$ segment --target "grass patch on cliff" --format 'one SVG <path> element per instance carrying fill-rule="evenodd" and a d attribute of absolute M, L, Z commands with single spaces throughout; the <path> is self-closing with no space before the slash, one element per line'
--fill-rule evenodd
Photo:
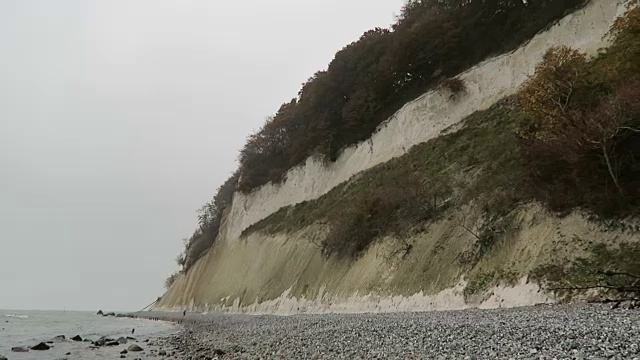
<path fill-rule="evenodd" d="M 284 208 L 244 231 L 245 236 L 253 232 L 277 233 L 295 231 L 313 224 L 325 223 L 330 226 L 330 231 L 320 246 L 326 255 L 356 257 L 377 239 L 387 236 L 406 238 L 422 230 L 424 224 L 441 216 L 453 205 L 459 206 L 472 202 L 480 205 L 489 218 L 496 218 L 507 213 L 518 201 L 528 200 L 528 194 L 517 190 L 522 186 L 525 179 L 515 128 L 521 122 L 524 115 L 504 102 L 485 111 L 477 112 L 466 119 L 461 130 L 441 136 L 414 147 L 406 154 L 362 173 L 352 180 L 335 188 L 321 198 Z"/>

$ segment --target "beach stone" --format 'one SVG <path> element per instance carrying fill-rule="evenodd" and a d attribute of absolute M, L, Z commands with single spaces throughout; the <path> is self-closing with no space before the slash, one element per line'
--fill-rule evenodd
<path fill-rule="evenodd" d="M 101 310 L 100 309 L 97 313 L 97 315 L 104 315 L 103 311 Z"/>
<path fill-rule="evenodd" d="M 124 355 L 120 355 L 120 358 L 126 358 L 126 356 Z"/>
<path fill-rule="evenodd" d="M 219 349 L 213 349 L 213 354 L 217 356 L 221 356 L 226 354 L 225 353 L 223 350 Z"/>
<path fill-rule="evenodd" d="M 33 347 L 30 349 L 40 351 L 49 350 L 51 347 L 46 344 L 42 342 Z"/>
<path fill-rule="evenodd" d="M 131 344 L 133 345 L 129 346 L 127 350 L 131 352 L 138 352 L 143 351 L 143 348 L 142 348 L 136 344 Z"/>
<path fill-rule="evenodd" d="M 78 335 L 77 335 L 73 337 L 72 336 L 71 340 L 80 342 L 84 340 Z"/>
<path fill-rule="evenodd" d="M 112 341 L 107 343 L 106 342 L 105 346 L 117 346 L 121 344 L 117 341 Z"/>
<path fill-rule="evenodd" d="M 59 335 L 53 338 L 54 343 L 55 342 L 60 342 L 66 340 L 66 339 L 65 335 Z"/>
<path fill-rule="evenodd" d="M 126 354 L 129 352 L 125 349 L 121 351 L 120 354 Z"/>
<path fill-rule="evenodd" d="M 9 360 L 7 358 L 1 355 L 0 356 L 0 360 Z"/>
<path fill-rule="evenodd" d="M 119 337 L 117 340 L 117 342 L 121 344 L 125 344 L 127 343 L 127 339 L 124 337 Z"/>
<path fill-rule="evenodd" d="M 68 352 L 64 355 L 68 355 L 67 356 L 72 354 L 70 353 L 72 352 Z"/>
<path fill-rule="evenodd" d="M 105 313 L 104 316 L 115 316 L 115 313 L 113 312 L 108 312 L 110 313 Z"/>
<path fill-rule="evenodd" d="M 13 352 L 28 352 L 29 350 L 28 348 L 24 347 L 12 347 L 11 350 Z"/>
<path fill-rule="evenodd" d="M 163 356 L 167 355 L 167 352 L 164 350 L 160 350 L 158 353 L 158 355 Z"/>

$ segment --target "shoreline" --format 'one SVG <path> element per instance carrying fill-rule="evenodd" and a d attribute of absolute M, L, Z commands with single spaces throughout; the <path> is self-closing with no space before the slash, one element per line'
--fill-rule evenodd
<path fill-rule="evenodd" d="M 640 359 L 640 327 L 632 325 L 640 322 L 640 310 L 612 309 L 604 304 L 582 304 L 554 305 L 496 309 L 471 309 L 447 311 L 345 314 L 256 315 L 212 313 L 204 314 L 192 312 L 183 317 L 182 312 L 158 312 L 132 313 L 135 317 L 173 322 L 182 328 L 179 333 L 164 338 L 166 346 L 170 346 L 176 359 L 333 359 L 337 358 L 460 359 L 467 357 L 481 359 L 506 358 L 529 359 L 574 358 Z"/>
<path fill-rule="evenodd" d="M 169 355 L 172 350 L 166 340 L 167 338 L 181 333 L 181 327 L 173 322 L 164 321 L 160 322 L 123 315 L 105 317 L 87 312 L 28 311 L 8 311 L 4 310 L 0 313 L 3 324 L 0 334 L 0 359 L 25 360 L 54 359 L 58 360 L 113 359 L 121 358 L 130 359 L 157 359 L 160 354 Z"/>

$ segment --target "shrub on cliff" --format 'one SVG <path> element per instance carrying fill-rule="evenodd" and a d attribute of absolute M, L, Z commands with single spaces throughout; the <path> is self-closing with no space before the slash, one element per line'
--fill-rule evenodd
<path fill-rule="evenodd" d="M 323 252 L 328 255 L 332 254 L 342 257 L 356 257 L 369 247 L 375 240 L 385 236 L 393 236 L 399 238 L 405 238 L 411 236 L 416 225 L 422 222 L 436 218 L 447 206 L 447 199 L 452 193 L 452 187 L 448 178 L 436 175 L 423 175 L 402 173 L 402 180 L 396 181 L 392 187 L 390 183 L 381 184 L 362 191 L 348 204 L 331 219 L 331 231 L 322 243 Z"/>
<path fill-rule="evenodd" d="M 198 219 L 198 227 L 191 236 L 183 240 L 186 249 L 176 259 L 177 264 L 186 272 L 199 258 L 203 256 L 206 252 L 216 241 L 224 212 L 231 205 L 239 174 L 235 173 L 227 179 L 223 185 L 219 187 L 213 199 L 204 205 L 197 211 Z"/>
<path fill-rule="evenodd" d="M 438 84 L 438 89 L 446 91 L 450 94 L 449 97 L 451 98 L 455 98 L 466 91 L 466 85 L 462 79 L 458 78 L 447 78 L 441 80 Z"/>
<path fill-rule="evenodd" d="M 569 300 L 574 296 L 581 296 L 589 293 L 607 301 L 626 300 L 631 299 L 640 300 L 640 243 L 623 243 L 616 247 L 608 247 L 603 244 L 599 244 L 592 246 L 590 257 L 581 257 L 568 263 L 560 264 L 551 264 L 540 266 L 533 271 L 531 277 L 544 285 L 546 289 L 554 292 L 561 298 Z"/>
<path fill-rule="evenodd" d="M 165 281 L 164 285 L 166 289 L 169 289 L 171 287 L 178 277 L 180 273 L 179 272 L 175 272 L 165 279 Z"/>

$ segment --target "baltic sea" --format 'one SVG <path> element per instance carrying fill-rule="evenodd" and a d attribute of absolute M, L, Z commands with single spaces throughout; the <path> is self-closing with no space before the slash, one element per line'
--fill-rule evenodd
<path fill-rule="evenodd" d="M 119 351 L 125 349 L 127 345 L 112 348 L 104 347 L 92 350 L 90 342 L 86 341 L 78 342 L 69 340 L 78 334 L 82 339 L 97 340 L 102 337 L 116 339 L 120 337 L 134 337 L 144 345 L 142 341 L 172 334 L 175 330 L 175 326 L 167 322 L 153 321 L 141 319 L 108 317 L 99 316 L 92 312 L 56 311 L 22 311 L 0 310 L 0 355 L 12 360 L 61 359 L 113 359 L 119 357 Z M 64 335 L 66 340 L 47 344 L 53 348 L 46 351 L 12 352 L 13 347 L 24 347 L 29 348 L 41 342 L 47 342 L 60 335 Z"/>

